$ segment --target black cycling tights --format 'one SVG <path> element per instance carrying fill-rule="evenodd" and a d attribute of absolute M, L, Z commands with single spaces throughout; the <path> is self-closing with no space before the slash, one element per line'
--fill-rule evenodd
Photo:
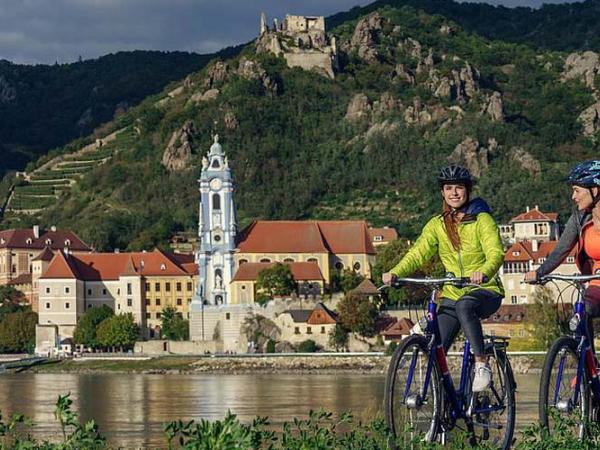
<path fill-rule="evenodd" d="M 502 296 L 492 291 L 484 289 L 477 289 L 463 296 L 456 301 L 446 299 L 442 299 L 438 310 L 438 322 L 442 340 L 446 352 L 452 344 L 461 328 L 471 345 L 472 351 L 475 356 L 484 356 L 484 341 L 481 320 L 490 316 L 498 310 L 501 304 Z"/>
<path fill-rule="evenodd" d="M 588 327 L 588 338 L 590 341 L 590 345 L 595 352 L 594 339 L 594 332 L 593 319 L 600 317 L 600 287 L 595 285 L 591 285 L 585 290 L 584 297 L 585 302 Z"/>

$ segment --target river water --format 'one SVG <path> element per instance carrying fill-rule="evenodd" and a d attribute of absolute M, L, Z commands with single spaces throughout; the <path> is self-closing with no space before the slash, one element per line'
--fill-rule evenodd
<path fill-rule="evenodd" d="M 356 417 L 368 420 L 381 410 L 384 382 L 384 375 L 356 375 L 345 373 L 323 375 L 305 374 L 196 375 L 100 374 L 0 374 L 0 407 L 3 417 L 18 412 L 30 417 L 36 425 L 34 433 L 36 437 L 51 440 L 59 439 L 59 428 L 53 415 L 54 405 L 59 394 L 71 393 L 75 409 L 83 420 L 94 418 L 99 424 L 101 433 L 107 437 L 112 445 L 128 448 L 164 448 L 166 444 L 162 430 L 162 424 L 175 419 L 221 419 L 229 409 L 242 420 L 248 422 L 257 415 L 268 416 L 272 424 L 280 424 L 295 417 L 306 418 L 311 409 L 323 408 L 333 412 L 352 411 Z M 537 421 L 537 393 L 540 375 L 517 375 L 517 427 L 522 428 Z"/>

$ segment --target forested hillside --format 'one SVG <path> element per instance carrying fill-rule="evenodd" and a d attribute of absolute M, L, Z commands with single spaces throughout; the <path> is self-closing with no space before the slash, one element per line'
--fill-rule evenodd
<path fill-rule="evenodd" d="M 149 95 L 159 92 L 170 82 L 184 78 L 189 73 L 201 69 L 216 54 L 204 55 L 181 52 L 133 51 L 108 55 L 97 59 L 67 64 L 45 65 L 18 65 L 0 59 L 0 156 L 0 177 L 8 170 L 22 170 L 28 162 L 46 153 L 52 148 L 64 145 L 76 138 L 87 136 L 99 125 L 111 120 Z M 234 48 L 219 53 L 223 58 L 234 53 Z"/>
<path fill-rule="evenodd" d="M 600 67 L 592 53 L 578 56 L 480 37 L 452 21 L 408 7 L 384 7 L 339 23 L 330 32 L 338 37 L 340 68 L 334 81 L 318 73 L 288 68 L 283 59 L 249 45 L 237 57 L 213 63 L 161 94 L 152 96 L 119 117 L 107 130 L 125 129 L 109 161 L 84 173 L 79 182 L 36 217 L 12 214 L 4 220 L 3 227 L 37 222 L 69 227 L 98 249 L 148 248 L 163 244 L 174 231 L 196 229 L 200 159 L 210 148 L 212 133 L 218 132 L 236 177 L 236 200 L 242 226 L 255 218 L 364 218 L 374 225 L 394 225 L 404 236 L 413 237 L 440 205 L 435 179 L 437 168 L 451 160 L 467 164 L 478 177 L 477 192 L 490 202 L 499 221 L 505 221 L 528 205 L 538 204 L 542 210 L 569 212 L 568 191 L 561 181 L 574 162 L 598 154 L 595 92 L 600 88 Z"/>

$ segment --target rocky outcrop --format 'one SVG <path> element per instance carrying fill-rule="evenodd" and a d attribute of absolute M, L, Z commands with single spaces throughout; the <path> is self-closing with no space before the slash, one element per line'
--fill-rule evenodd
<path fill-rule="evenodd" d="M 584 136 L 588 137 L 593 138 L 600 132 L 600 102 L 597 102 L 584 110 L 579 116 L 578 119 L 582 125 L 583 131 Z"/>
<path fill-rule="evenodd" d="M 229 130 L 233 130 L 237 129 L 239 125 L 239 121 L 235 115 L 232 111 L 227 111 L 224 116 L 223 122 L 224 122 L 225 127 Z"/>
<path fill-rule="evenodd" d="M 405 68 L 404 64 L 397 64 L 392 74 L 393 81 L 398 81 L 405 82 L 411 85 L 415 85 L 415 76 L 410 69 Z"/>
<path fill-rule="evenodd" d="M 199 92 L 194 94 L 190 97 L 189 101 L 195 103 L 204 102 L 216 99 L 220 93 L 219 89 L 214 89 L 214 88 L 208 90 L 204 92 Z"/>
<path fill-rule="evenodd" d="M 11 102 L 15 100 L 17 95 L 16 89 L 2 76 L 0 76 L 0 104 L 6 104 Z"/>
<path fill-rule="evenodd" d="M 592 89 L 595 89 L 594 81 L 596 75 L 600 74 L 600 56 L 596 53 L 592 51 L 588 51 L 581 53 L 573 53 L 569 54 L 565 61 L 564 69 L 562 75 L 562 80 L 578 79 L 582 81 L 586 86 Z"/>
<path fill-rule="evenodd" d="M 348 105 L 346 114 L 345 119 L 351 122 L 357 122 L 364 119 L 368 118 L 370 114 L 371 110 L 371 105 L 367 96 L 362 93 L 358 93 L 353 97 Z"/>
<path fill-rule="evenodd" d="M 422 64 L 429 69 L 429 75 L 426 84 L 436 97 L 445 99 L 449 99 L 461 103 L 468 103 L 479 91 L 479 84 L 480 74 L 478 70 L 472 67 L 466 60 L 463 68 L 459 70 L 452 70 L 451 73 L 445 76 L 440 76 L 438 70 L 433 67 L 432 60 L 426 58 Z"/>
<path fill-rule="evenodd" d="M 466 137 L 463 141 L 456 146 L 454 150 L 448 158 L 450 161 L 464 164 L 475 177 L 480 177 L 489 168 L 489 161 L 490 151 L 487 147 L 482 147 L 478 141 L 471 137 Z"/>
<path fill-rule="evenodd" d="M 521 147 L 513 147 L 510 151 L 508 156 L 514 161 L 518 163 L 521 167 L 523 169 L 529 173 L 532 177 L 537 178 L 541 173 L 541 165 L 539 161 L 528 152 Z"/>
<path fill-rule="evenodd" d="M 502 96 L 499 92 L 495 91 L 490 95 L 486 96 L 481 112 L 483 114 L 487 114 L 493 122 L 504 122 L 504 112 L 503 105 Z"/>
<path fill-rule="evenodd" d="M 382 93 L 379 99 L 371 102 L 365 94 L 361 93 L 356 94 L 351 100 L 348 105 L 345 119 L 351 122 L 358 122 L 362 120 L 367 120 L 371 119 L 372 115 L 383 116 L 395 111 L 400 111 L 403 107 L 402 103 L 393 97 L 388 91 Z"/>
<path fill-rule="evenodd" d="M 382 122 L 373 124 L 367 131 L 364 137 L 368 140 L 377 135 L 387 135 L 399 129 L 400 125 L 396 122 L 385 120 Z M 366 147 L 365 152 L 369 151 Z"/>
<path fill-rule="evenodd" d="M 229 78 L 229 67 L 225 62 L 218 61 L 212 65 L 208 68 L 206 78 L 204 79 L 203 86 L 207 89 L 213 89 L 222 86 Z"/>
<path fill-rule="evenodd" d="M 250 80 L 260 80 L 266 92 L 275 95 L 278 93 L 279 89 L 278 83 L 268 75 L 266 71 L 261 64 L 255 61 L 242 57 L 239 62 L 239 65 L 236 73 L 243 78 Z"/>
<path fill-rule="evenodd" d="M 407 125 L 425 126 L 448 119 L 448 111 L 441 105 L 439 104 L 423 106 L 419 97 L 415 97 L 413 100 L 413 104 L 407 107 L 404 111 L 403 119 Z"/>
<path fill-rule="evenodd" d="M 266 317 L 259 314 L 253 314 L 246 317 L 240 329 L 240 333 L 243 334 L 248 342 L 253 341 L 259 350 L 265 350 L 266 343 L 270 339 L 277 341 L 281 338 L 281 331 L 277 325 L 273 321 Z"/>
<path fill-rule="evenodd" d="M 377 12 L 375 12 L 358 21 L 350 41 L 350 48 L 356 51 L 359 57 L 368 63 L 377 63 L 379 60 L 379 54 L 376 48 L 378 34 L 382 31 L 384 18 Z"/>
<path fill-rule="evenodd" d="M 173 133 L 169 142 L 163 154 L 162 161 L 162 165 L 169 171 L 181 171 L 190 168 L 192 157 L 192 150 L 191 143 L 193 138 L 194 128 L 193 122 L 189 120 L 184 123 L 181 129 L 177 130 Z"/>

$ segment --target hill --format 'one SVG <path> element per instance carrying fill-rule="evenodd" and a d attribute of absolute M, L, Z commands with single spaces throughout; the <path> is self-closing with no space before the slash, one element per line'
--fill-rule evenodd
<path fill-rule="evenodd" d="M 597 54 L 568 55 L 557 51 L 540 51 L 524 45 L 483 38 L 438 15 L 428 15 L 411 7 L 385 6 L 373 12 L 339 23 L 330 33 L 337 35 L 340 67 L 334 81 L 320 73 L 287 67 L 285 60 L 250 44 L 236 57 L 216 62 L 132 108 L 106 127 L 106 132 L 120 131 L 107 146 L 89 150 L 105 163 L 93 164 L 77 155 L 65 157 L 38 171 L 14 193 L 24 210 L 36 196 L 26 191 L 39 189 L 39 178 L 78 180 L 66 189 L 53 190 L 50 205 L 34 216 L 11 213 L 3 225 L 54 224 L 74 229 L 85 240 L 100 249 L 141 249 L 163 244 L 174 231 L 196 229 L 197 181 L 201 160 L 211 143 L 211 133 L 218 131 L 236 177 L 236 199 L 242 226 L 253 218 L 365 218 L 375 225 L 394 225 L 403 236 L 414 237 L 427 218 L 439 209 L 439 196 L 434 180 L 436 169 L 450 160 L 466 163 L 478 177 L 477 192 L 490 202 L 498 219 L 504 222 L 530 204 L 565 213 L 570 209 L 567 189 L 560 181 L 574 162 L 598 154 L 596 109 L 599 84 Z M 71 176 L 76 163 L 90 166 Z M 111 158 L 99 158 L 105 150 Z M 71 153 L 75 146 L 61 149 Z"/>
<path fill-rule="evenodd" d="M 217 56 L 226 57 L 235 53 L 235 49 L 227 49 L 218 54 L 201 55 L 183 52 L 168 52 L 146 51 L 122 52 L 76 63 L 48 65 L 18 65 L 0 59 L 0 172 L 0 177 L 6 170 L 22 170 L 27 163 L 55 147 L 60 147 L 77 138 L 88 136 L 98 126 L 113 119 L 148 96 L 159 92 L 170 82 L 184 78 L 188 73 L 199 70 L 211 59 Z"/>

